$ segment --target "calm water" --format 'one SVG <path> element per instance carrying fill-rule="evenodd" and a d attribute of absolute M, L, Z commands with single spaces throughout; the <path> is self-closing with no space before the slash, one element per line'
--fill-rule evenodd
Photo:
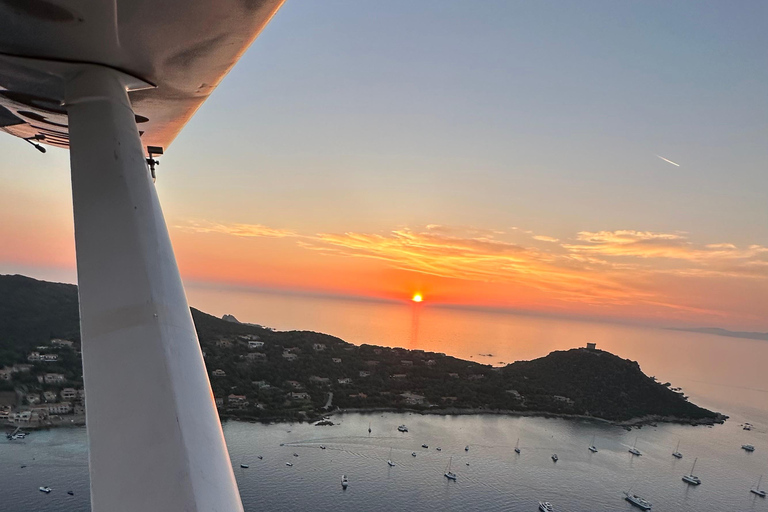
<path fill-rule="evenodd" d="M 241 319 L 281 328 L 303 328 L 332 333 L 349 341 L 434 350 L 493 364 L 542 356 L 550 351 L 594 341 L 602 348 L 638 361 L 646 372 L 685 388 L 693 401 L 731 415 L 727 424 L 711 428 L 667 425 L 628 431 L 600 423 L 555 419 L 482 416 L 439 417 L 404 414 L 336 415 L 337 427 L 318 427 L 298 424 L 264 425 L 230 422 L 223 426 L 246 511 L 332 510 L 336 511 L 535 510 L 538 500 L 551 500 L 558 511 L 631 511 L 621 492 L 630 488 L 654 502 L 654 511 L 707 511 L 768 510 L 768 502 L 748 492 L 761 473 L 768 475 L 768 385 L 762 365 L 768 356 L 768 343 L 670 331 L 509 315 L 464 312 L 394 305 L 254 294 L 199 294 L 192 290 L 190 302 L 214 314 L 233 313 Z M 79 428 L 33 433 L 24 442 L 0 440 L 0 512 L 50 511 L 71 512 L 88 510 L 88 479 L 85 429 Z M 695 470 L 705 483 L 692 488 L 680 480 L 690 470 L 694 457 L 700 457 Z M 459 480 L 452 483 L 442 476 L 451 457 Z M 642 457 L 632 457 L 627 451 L 637 438 Z M 594 435 L 600 453 L 592 454 L 586 449 Z M 683 460 L 670 456 L 679 439 Z M 349 489 L 341 491 L 340 475 L 349 475 Z M 752 455 L 739 449 L 745 442 L 757 446 Z M 742 431 L 740 424 L 747 420 L 756 426 L 751 432 Z M 41 484 L 55 489 L 49 496 L 36 491 Z M 402 422 L 411 430 L 403 435 L 395 429 Z M 517 456 L 512 449 L 519 437 L 522 454 Z M 390 455 L 397 465 L 391 469 L 386 463 Z M 549 458 L 555 452 L 561 458 L 556 464 Z M 250 469 L 239 469 L 241 461 L 250 464 Z M 492 359 L 479 354 L 494 353 Z"/>

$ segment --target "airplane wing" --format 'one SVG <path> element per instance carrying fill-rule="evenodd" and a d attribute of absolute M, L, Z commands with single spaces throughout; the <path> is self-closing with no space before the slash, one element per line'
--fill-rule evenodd
<path fill-rule="evenodd" d="M 144 146 L 168 147 L 183 127 L 246 50 L 282 4 L 283 0 L 0 0 L 0 67 L 4 72 L 0 74 L 0 129 L 23 138 L 45 135 L 42 143 L 68 148 L 67 116 L 59 89 L 41 86 L 39 91 L 30 86 L 30 77 L 41 71 L 29 69 L 31 60 L 67 63 L 90 63 L 111 67 L 135 78 L 145 85 L 129 93 Z"/>

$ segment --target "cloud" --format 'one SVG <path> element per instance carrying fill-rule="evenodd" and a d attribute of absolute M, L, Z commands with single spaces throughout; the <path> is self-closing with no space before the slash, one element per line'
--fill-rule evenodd
<path fill-rule="evenodd" d="M 559 240 L 559 239 L 553 237 L 542 235 L 534 235 L 532 238 L 536 240 L 555 243 L 560 241 Z"/>
<path fill-rule="evenodd" d="M 636 265 L 643 265 L 648 268 L 669 271 L 659 260 L 679 264 L 675 267 L 680 274 L 714 274 L 719 273 L 725 275 L 745 274 L 758 275 L 762 272 L 768 259 L 768 247 L 753 244 L 743 250 L 730 243 L 714 243 L 699 245 L 692 242 L 683 234 L 658 233 L 646 231 L 620 230 L 616 231 L 581 232 L 576 235 L 577 243 L 562 244 L 563 248 L 574 254 L 585 254 L 605 259 L 634 260 Z M 649 263 L 642 260 L 654 260 Z"/>
<path fill-rule="evenodd" d="M 230 224 L 224 224 L 205 221 L 189 221 L 187 224 L 174 226 L 177 228 L 187 232 L 198 233 L 218 233 L 231 235 L 239 237 L 256 237 L 279 238 L 290 237 L 297 236 L 295 232 L 289 230 L 272 228 L 258 224 L 244 224 L 240 223 Z"/>

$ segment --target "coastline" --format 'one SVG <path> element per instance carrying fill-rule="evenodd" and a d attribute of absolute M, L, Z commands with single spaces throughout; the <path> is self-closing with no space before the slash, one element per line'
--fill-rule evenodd
<path fill-rule="evenodd" d="M 446 408 L 425 410 L 411 409 L 381 408 L 349 408 L 347 409 L 338 409 L 327 414 L 326 417 L 348 413 L 402 412 L 414 413 L 424 415 L 440 415 L 449 416 L 472 415 L 499 415 L 525 417 L 559 418 L 564 419 L 593 421 L 613 425 L 618 427 L 627 428 L 647 426 L 652 426 L 658 423 L 687 424 L 693 426 L 712 426 L 716 424 L 723 424 L 729 417 L 718 412 L 716 418 L 694 419 L 679 418 L 672 416 L 662 416 L 652 415 L 619 421 L 610 420 L 593 416 L 561 413 L 552 413 L 544 411 L 520 411 L 493 409 L 464 409 Z"/>
<path fill-rule="evenodd" d="M 639 428 L 646 426 L 655 426 L 659 423 L 664 423 L 697 426 L 713 426 L 717 424 L 723 424 L 729 417 L 718 412 L 715 418 L 693 419 L 653 415 L 618 421 L 592 416 L 541 411 L 520 411 L 497 409 L 462 409 L 458 408 L 422 409 L 383 407 L 379 408 L 339 408 L 319 416 L 299 420 L 279 417 L 264 418 L 225 416 L 221 418 L 222 423 L 226 421 L 237 421 L 251 423 L 278 424 L 305 423 L 317 423 L 335 416 L 347 414 L 394 413 L 407 413 L 425 415 L 458 416 L 473 415 L 501 415 L 515 417 L 529 417 L 552 418 L 593 421 L 626 429 Z"/>

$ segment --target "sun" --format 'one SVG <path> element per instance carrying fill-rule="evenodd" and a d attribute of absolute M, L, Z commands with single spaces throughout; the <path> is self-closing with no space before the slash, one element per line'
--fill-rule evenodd
<path fill-rule="evenodd" d="M 415 293 L 412 298 L 411 300 L 418 303 L 423 301 L 423 298 L 421 294 L 419 293 Z"/>

